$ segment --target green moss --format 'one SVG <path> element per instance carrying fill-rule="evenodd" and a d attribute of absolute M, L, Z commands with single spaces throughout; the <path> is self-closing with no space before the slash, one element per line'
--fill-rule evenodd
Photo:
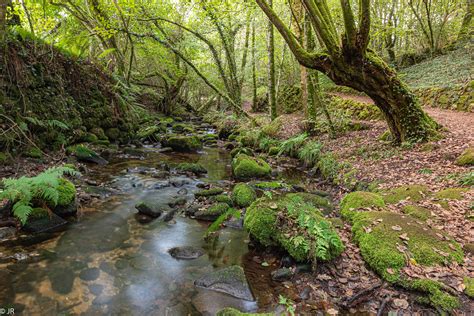
<path fill-rule="evenodd" d="M 234 176 L 239 179 L 250 179 L 255 178 L 268 177 L 271 173 L 271 169 L 270 165 L 260 158 L 252 157 L 242 154 L 238 154 L 232 161 L 232 168 Z"/>
<path fill-rule="evenodd" d="M 352 215 L 351 220 L 353 225 L 352 230 L 354 235 L 354 239 L 359 246 L 362 256 L 369 266 L 385 279 L 391 282 L 399 281 L 400 275 L 400 270 L 406 266 L 408 258 L 423 266 L 430 266 L 438 264 L 443 264 L 455 261 L 459 263 L 463 263 L 463 253 L 459 244 L 451 240 L 447 240 L 439 236 L 445 236 L 442 232 L 435 229 L 431 229 L 419 224 L 413 218 L 394 213 L 386 212 L 368 211 L 366 212 L 358 212 Z M 406 246 L 408 250 L 404 253 L 399 250 L 399 245 L 403 244 L 400 235 L 404 234 L 408 238 Z"/>
<path fill-rule="evenodd" d="M 279 152 L 279 147 L 273 146 L 269 148 L 268 153 L 271 156 L 276 156 Z"/>
<path fill-rule="evenodd" d="M 137 133 L 138 138 L 143 139 L 148 139 L 157 140 L 157 138 L 154 133 L 158 133 L 160 129 L 158 125 L 153 124 L 153 125 L 144 126 L 140 127 L 140 128 Z M 115 139 L 113 138 L 108 135 L 110 139 Z M 108 129 L 107 134 L 109 131 Z"/>
<path fill-rule="evenodd" d="M 306 193 L 302 192 L 304 193 L 289 193 L 288 192 L 287 197 L 291 198 L 294 197 L 300 198 L 306 203 L 310 204 L 319 210 L 324 211 L 322 212 L 326 214 L 329 213 L 333 210 L 333 206 L 329 199 L 318 195 L 310 193 Z"/>
<path fill-rule="evenodd" d="M 9 157 L 6 153 L 0 152 L 0 165 L 4 165 L 5 164 L 9 161 Z"/>
<path fill-rule="evenodd" d="M 97 157 L 98 155 L 96 152 L 88 148 L 87 146 L 83 145 L 74 145 L 76 146 L 71 146 L 66 149 L 67 153 L 75 155 L 78 160 L 86 160 L 93 157 Z"/>
<path fill-rule="evenodd" d="M 232 149 L 230 153 L 231 157 L 234 157 L 240 154 L 244 154 L 249 156 L 253 156 L 253 151 L 249 148 L 241 147 L 237 147 L 233 149 Z"/>
<path fill-rule="evenodd" d="M 207 173 L 207 171 L 201 164 L 197 163 L 181 163 L 175 168 L 178 170 L 184 172 L 191 172 L 198 175 L 201 174 Z"/>
<path fill-rule="evenodd" d="M 252 187 L 247 184 L 243 183 L 240 183 L 236 185 L 235 186 L 232 193 L 232 198 L 235 204 L 240 207 L 246 207 L 250 206 L 251 203 L 256 200 L 257 196 L 255 191 Z"/>
<path fill-rule="evenodd" d="M 444 311 L 452 311 L 460 306 L 459 300 L 455 297 L 443 291 L 444 287 L 443 284 L 437 281 L 428 279 L 418 279 L 416 280 L 400 282 L 403 286 L 416 291 L 422 292 L 427 294 L 427 303 L 440 309 Z"/>
<path fill-rule="evenodd" d="M 417 202 L 423 199 L 428 193 L 428 188 L 423 185 L 406 185 L 386 191 L 382 193 L 385 203 L 392 204 L 397 203 L 403 200 L 410 199 L 410 201 Z"/>
<path fill-rule="evenodd" d="M 181 152 L 191 152 L 196 151 L 202 148 L 202 144 L 197 136 L 173 136 L 168 138 L 163 141 L 163 145 L 166 147 L 171 147 L 173 150 Z"/>
<path fill-rule="evenodd" d="M 194 192 L 195 197 L 206 197 L 218 195 L 223 193 L 224 191 L 223 189 L 219 188 L 214 188 L 206 190 L 201 190 L 195 193 Z"/>
<path fill-rule="evenodd" d="M 120 130 L 117 128 L 110 128 L 106 130 L 105 134 L 111 141 L 115 141 L 119 139 L 120 139 Z"/>
<path fill-rule="evenodd" d="M 216 316 L 271 316 L 276 315 L 273 313 L 247 313 L 241 312 L 236 309 L 232 308 L 229 307 L 222 310 L 217 313 Z"/>
<path fill-rule="evenodd" d="M 212 196 L 211 199 L 212 201 L 221 203 L 225 203 L 231 206 L 233 205 L 233 201 L 232 198 L 227 195 L 223 194 L 219 194 L 221 195 Z"/>
<path fill-rule="evenodd" d="M 462 200 L 463 198 L 462 192 L 463 193 L 464 193 L 468 191 L 468 189 L 462 188 L 450 188 L 437 192 L 434 196 L 439 199 L 454 200 Z"/>
<path fill-rule="evenodd" d="M 474 148 L 468 148 L 457 158 L 456 163 L 457 165 L 464 166 L 470 166 L 474 165 Z"/>
<path fill-rule="evenodd" d="M 25 152 L 25 156 L 27 157 L 34 158 L 38 159 L 43 157 L 43 153 L 39 148 L 35 147 L 31 147 Z"/>
<path fill-rule="evenodd" d="M 379 136 L 379 140 L 384 141 L 392 141 L 392 136 L 390 130 L 386 130 L 383 134 Z"/>
<path fill-rule="evenodd" d="M 429 218 L 431 217 L 431 212 L 429 209 L 416 205 L 407 205 L 402 208 L 403 213 L 404 213 L 413 217 L 420 220 L 425 221 Z"/>
<path fill-rule="evenodd" d="M 299 194 L 287 194 L 271 198 L 266 197 L 259 199 L 253 203 L 247 210 L 244 221 L 244 225 L 251 235 L 255 239 L 264 246 L 279 246 L 286 250 L 292 257 L 298 261 L 305 261 L 330 260 L 336 257 L 342 252 L 344 247 L 339 237 L 332 227 L 331 223 L 322 216 L 318 209 L 311 204 L 306 202 L 303 196 Z"/>
<path fill-rule="evenodd" d="M 466 295 L 472 298 L 474 298 L 474 278 L 468 277 L 464 277 L 463 282 L 466 287 L 464 291 Z"/>
<path fill-rule="evenodd" d="M 281 118 L 277 118 L 270 123 L 262 127 L 262 134 L 266 136 L 273 137 L 277 136 L 279 131 L 281 130 L 282 123 L 282 119 Z"/>
<path fill-rule="evenodd" d="M 289 185 L 279 181 L 265 181 L 263 182 L 259 182 L 254 184 L 255 187 L 259 189 L 266 190 L 272 190 L 289 188 L 290 187 Z"/>
<path fill-rule="evenodd" d="M 208 217 L 210 218 L 217 217 L 225 213 L 229 208 L 229 205 L 226 203 L 216 203 L 211 206 L 205 210 L 202 210 L 196 213 L 196 217 L 203 217 L 201 218 Z"/>
<path fill-rule="evenodd" d="M 107 140 L 107 136 L 106 136 L 104 131 L 103 129 L 99 127 L 95 127 L 90 130 L 90 133 L 94 134 L 100 140 Z"/>
<path fill-rule="evenodd" d="M 86 133 L 81 137 L 80 141 L 83 142 L 93 143 L 97 141 L 98 141 L 98 138 L 95 134 L 91 133 Z"/>
<path fill-rule="evenodd" d="M 385 207 L 385 203 L 382 197 L 378 194 L 370 192 L 361 191 L 358 191 L 347 194 L 341 201 L 340 206 L 341 213 L 344 217 L 349 218 L 353 215 L 355 211 L 362 208 L 379 207 Z"/>
<path fill-rule="evenodd" d="M 74 184 L 68 180 L 61 178 L 59 181 L 59 185 L 57 188 L 57 190 L 59 194 L 58 199 L 57 206 L 67 206 L 71 204 L 75 199 L 76 194 L 76 190 Z"/>

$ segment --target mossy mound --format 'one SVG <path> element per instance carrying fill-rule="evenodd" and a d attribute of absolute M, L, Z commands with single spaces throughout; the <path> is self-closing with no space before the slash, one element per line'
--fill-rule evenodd
<path fill-rule="evenodd" d="M 429 209 L 416 205 L 405 205 L 402 210 L 403 213 L 409 215 L 414 218 L 424 221 L 431 217 L 431 212 Z"/>
<path fill-rule="evenodd" d="M 348 194 L 341 200 L 340 204 L 340 208 L 341 214 L 345 217 L 350 217 L 354 211 L 363 208 L 377 207 L 381 208 L 385 207 L 385 203 L 382 197 L 378 194 L 370 192 L 361 191 L 357 191 Z"/>
<path fill-rule="evenodd" d="M 80 144 L 80 145 L 71 146 L 66 149 L 66 152 L 73 155 L 77 158 L 78 161 L 96 163 L 102 165 L 107 164 L 107 161 L 99 155 L 96 152 L 84 145 Z"/>
<path fill-rule="evenodd" d="M 172 148 L 174 151 L 183 152 L 193 152 L 201 149 L 202 148 L 202 144 L 197 136 L 172 136 L 163 140 L 163 146 Z"/>
<path fill-rule="evenodd" d="M 399 281 L 400 275 L 400 270 L 408 265 L 408 260 L 424 266 L 454 262 L 463 263 L 463 253 L 459 244 L 452 240 L 447 240 L 443 237 L 448 237 L 439 230 L 431 229 L 420 224 L 414 219 L 408 216 L 382 211 L 363 211 L 350 214 L 349 219 L 352 223 L 352 228 L 354 239 L 360 247 L 362 256 L 369 266 L 385 279 L 391 282 Z"/>
<path fill-rule="evenodd" d="M 303 193 L 288 193 L 287 196 L 288 197 L 292 198 L 293 197 L 301 198 L 306 203 L 310 204 L 319 210 L 324 214 L 328 214 L 329 213 L 333 210 L 333 206 L 330 200 L 329 199 L 316 194 L 308 193 Z"/>
<path fill-rule="evenodd" d="M 470 166 L 474 165 L 474 148 L 468 148 L 458 157 L 455 163 L 460 166 Z"/>
<path fill-rule="evenodd" d="M 233 175 L 238 179 L 243 179 L 262 178 L 270 176 L 271 172 L 271 168 L 269 164 L 264 161 L 263 159 L 255 157 L 251 157 L 247 155 L 243 154 L 238 154 L 232 161 L 232 167 Z"/>
<path fill-rule="evenodd" d="M 179 171 L 184 172 L 190 172 L 195 174 L 198 175 L 207 173 L 207 171 L 201 164 L 197 163 L 181 163 L 175 168 Z"/>
<path fill-rule="evenodd" d="M 263 126 L 261 131 L 263 135 L 270 137 L 276 137 L 280 131 L 283 123 L 281 118 L 279 117 L 268 124 L 264 126 Z"/>
<path fill-rule="evenodd" d="M 400 282 L 402 286 L 409 289 L 420 292 L 426 293 L 428 295 L 418 298 L 419 302 L 431 305 L 443 311 L 451 311 L 459 307 L 460 305 L 459 299 L 449 294 L 444 291 L 445 287 L 442 283 L 434 280 L 426 279 L 415 279 L 417 280 L 405 281 Z"/>
<path fill-rule="evenodd" d="M 463 197 L 462 193 L 464 193 L 468 191 L 468 189 L 464 188 L 450 188 L 439 191 L 435 195 L 436 199 L 455 200 L 459 200 L 463 199 Z"/>
<path fill-rule="evenodd" d="M 194 133 L 195 131 L 193 127 L 193 126 L 187 124 L 181 123 L 175 123 L 172 128 L 174 132 L 181 133 Z"/>
<path fill-rule="evenodd" d="M 297 194 L 276 196 L 271 199 L 267 197 L 260 198 L 251 205 L 247 210 L 244 221 L 244 225 L 254 239 L 264 246 L 279 246 L 286 250 L 296 261 L 303 261 L 330 260 L 338 256 L 343 251 L 344 247 L 341 240 L 329 221 L 324 218 L 319 210 L 312 204 L 305 202 L 305 198 Z"/>
<path fill-rule="evenodd" d="M 261 181 L 263 182 L 258 182 L 254 184 L 255 187 L 259 189 L 266 190 L 270 190 L 287 189 L 291 187 L 291 186 L 283 182 L 277 181 Z"/>
<path fill-rule="evenodd" d="M 232 149 L 230 153 L 231 157 L 234 157 L 240 154 L 244 154 L 249 156 L 253 156 L 254 155 L 252 150 L 250 148 L 242 147 L 237 147 L 233 149 Z"/>
<path fill-rule="evenodd" d="M 236 185 L 235 186 L 232 193 L 232 198 L 235 204 L 240 207 L 246 207 L 250 206 L 250 204 L 256 200 L 257 196 L 255 191 L 252 187 L 247 184 L 243 183 L 240 183 Z"/>
<path fill-rule="evenodd" d="M 383 200 L 384 198 L 385 203 L 392 204 L 398 203 L 403 200 L 410 199 L 410 201 L 417 202 L 422 200 L 428 193 L 428 189 L 425 185 L 420 185 L 414 184 L 416 185 L 409 185 L 403 186 L 382 192 Z"/>
<path fill-rule="evenodd" d="M 466 287 L 464 291 L 466 295 L 472 298 L 474 298 L 474 278 L 468 277 L 464 277 L 463 282 Z"/>
<path fill-rule="evenodd" d="M 66 179 L 63 178 L 59 179 L 59 185 L 57 188 L 58 194 L 59 192 L 57 204 L 56 206 L 64 206 L 62 207 L 68 206 L 72 203 L 74 202 L 76 195 L 76 189 L 73 183 Z"/>
<path fill-rule="evenodd" d="M 204 210 L 201 210 L 195 213 L 194 216 L 197 219 L 208 221 L 215 221 L 221 215 L 225 213 L 229 209 L 229 205 L 226 203 L 217 203 Z"/>
<path fill-rule="evenodd" d="M 276 314 L 270 313 L 245 313 L 233 308 L 226 308 L 224 309 L 219 311 L 216 315 L 217 316 L 273 316 Z"/>
<path fill-rule="evenodd" d="M 194 193 L 195 197 L 206 197 L 218 195 L 222 194 L 224 191 L 223 189 L 219 188 L 210 188 L 212 189 L 203 190 L 197 191 L 199 192 Z"/>

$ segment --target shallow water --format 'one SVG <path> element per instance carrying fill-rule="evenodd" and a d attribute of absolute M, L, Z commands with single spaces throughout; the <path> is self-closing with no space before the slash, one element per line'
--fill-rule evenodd
<path fill-rule="evenodd" d="M 28 246 L 0 247 L 0 253 L 24 253 L 26 259 L 11 263 L 0 264 L 0 306 L 14 306 L 16 314 L 35 315 L 77 314 L 92 315 L 112 314 L 129 315 L 187 315 L 212 314 L 226 306 L 230 306 L 249 311 L 257 310 L 258 303 L 239 300 L 224 294 L 196 288 L 193 284 L 194 280 L 218 267 L 240 264 L 248 250 L 246 240 L 248 236 L 244 231 L 228 228 L 222 230 L 218 239 L 205 242 L 202 237 L 207 228 L 206 224 L 177 215 L 173 221 L 167 223 L 157 220 L 148 224 L 139 224 L 134 218 L 136 202 L 143 201 L 164 205 L 181 196 L 191 201 L 200 181 L 216 182 L 228 179 L 230 175 L 230 158 L 227 153 L 216 149 L 205 149 L 202 153 L 190 155 L 172 153 L 162 154 L 152 147 L 133 153 L 134 158 L 116 158 L 107 166 L 91 168 L 91 176 L 97 179 L 109 181 L 110 186 L 121 192 L 94 205 L 92 212 L 87 212 L 63 232 L 48 236 L 48 240 Z M 201 162 L 209 170 L 208 175 L 200 179 L 171 175 L 177 181 L 184 184 L 180 187 L 161 187 L 167 180 L 154 178 L 151 174 L 163 168 L 163 162 L 185 162 Z M 168 249 L 177 246 L 194 246 L 204 248 L 207 254 L 195 260 L 176 260 L 167 253 Z"/>

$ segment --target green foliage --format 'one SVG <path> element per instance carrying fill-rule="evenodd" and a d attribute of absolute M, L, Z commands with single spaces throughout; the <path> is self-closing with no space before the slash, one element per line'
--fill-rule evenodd
<path fill-rule="evenodd" d="M 458 181 L 460 185 L 467 186 L 474 186 L 474 171 L 472 171 L 467 173 L 463 175 L 462 175 Z"/>
<path fill-rule="evenodd" d="M 203 190 L 197 191 L 199 192 L 194 193 L 195 197 L 206 197 L 218 195 L 223 193 L 225 191 L 221 188 L 210 188 L 212 189 Z"/>
<path fill-rule="evenodd" d="M 240 183 L 236 185 L 235 186 L 232 193 L 232 197 L 235 204 L 240 207 L 248 207 L 257 197 L 255 190 L 250 186 L 244 183 Z"/>
<path fill-rule="evenodd" d="M 428 295 L 427 299 L 428 299 L 427 303 L 444 311 L 448 311 L 449 312 L 456 308 L 460 307 L 460 303 L 457 298 L 449 294 L 444 291 L 446 287 L 441 283 L 437 281 L 428 279 L 417 279 L 415 280 L 402 282 L 402 285 L 410 289 L 421 292 L 427 293 Z"/>
<path fill-rule="evenodd" d="M 0 200 L 7 199 L 13 203 L 13 213 L 24 225 L 33 211 L 35 204 L 39 201 L 43 201 L 52 207 L 59 205 L 64 205 L 71 201 L 71 197 L 75 195 L 75 190 L 73 185 L 69 181 L 60 178 L 66 174 L 74 176 L 79 174 L 75 170 L 67 167 L 53 167 L 45 171 L 34 177 L 23 177 L 16 179 L 9 178 L 3 180 L 4 188 L 0 193 Z"/>
<path fill-rule="evenodd" d="M 323 144 L 317 141 L 308 141 L 298 152 L 298 158 L 304 162 L 306 166 L 313 166 L 317 164 L 318 163 L 321 156 L 321 152 L 323 145 Z"/>
<path fill-rule="evenodd" d="M 465 276 L 463 280 L 465 287 L 466 285 L 465 291 L 466 295 L 470 297 L 470 298 L 474 298 L 474 278 Z"/>
<path fill-rule="evenodd" d="M 288 139 L 284 141 L 280 144 L 278 156 L 279 155 L 285 154 L 291 157 L 297 157 L 297 155 L 299 148 L 303 145 L 306 140 L 308 136 L 306 133 L 302 133 L 304 134 L 297 135 Z"/>
<path fill-rule="evenodd" d="M 294 316 L 295 314 L 295 303 L 290 299 L 282 295 L 279 295 L 279 304 L 284 306 L 286 310 L 289 315 Z"/>
<path fill-rule="evenodd" d="M 468 148 L 457 158 L 456 163 L 457 165 L 464 166 L 470 166 L 474 165 L 474 148 Z"/>
<path fill-rule="evenodd" d="M 318 163 L 317 166 L 320 173 L 323 178 L 331 181 L 335 181 L 337 178 L 339 174 L 341 167 L 340 165 L 332 153 L 324 153 L 326 154 L 321 155 Z"/>

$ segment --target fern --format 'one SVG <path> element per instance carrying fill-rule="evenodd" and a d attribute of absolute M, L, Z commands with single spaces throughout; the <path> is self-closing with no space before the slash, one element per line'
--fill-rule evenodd
<path fill-rule="evenodd" d="M 323 145 L 322 143 L 315 141 L 308 141 L 298 152 L 298 158 L 304 162 L 307 166 L 313 166 L 317 164 L 320 158 Z"/>
<path fill-rule="evenodd" d="M 3 182 L 4 188 L 0 192 L 0 200 L 10 200 L 13 204 L 12 210 L 14 215 L 19 219 L 22 224 L 25 224 L 33 211 L 33 205 L 36 201 L 40 200 L 45 202 L 52 206 L 56 206 L 60 197 L 59 186 L 61 185 L 60 178 L 64 175 L 76 176 L 80 174 L 73 169 L 68 167 L 54 167 L 48 169 L 34 177 L 26 177 L 24 176 L 17 179 L 4 179 Z"/>
<path fill-rule="evenodd" d="M 306 133 L 301 134 L 288 139 L 280 144 L 278 155 L 281 156 L 282 154 L 286 154 L 291 157 L 296 157 L 298 149 L 301 147 L 306 140 L 308 136 Z"/>

